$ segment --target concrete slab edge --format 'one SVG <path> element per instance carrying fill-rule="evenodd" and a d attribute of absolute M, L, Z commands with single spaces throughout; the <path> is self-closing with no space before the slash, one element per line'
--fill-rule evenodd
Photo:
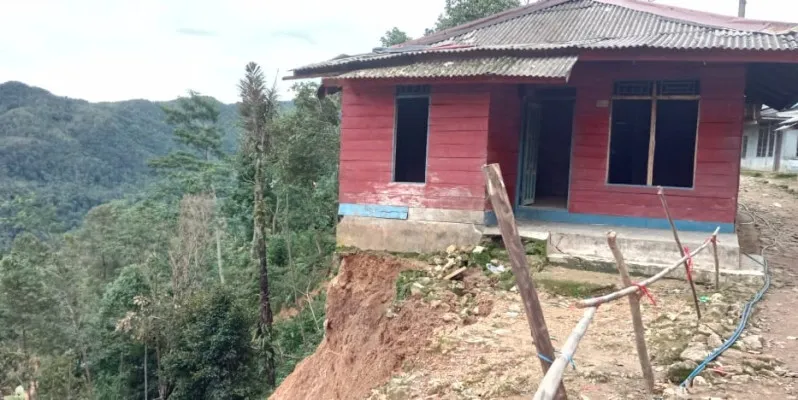
<path fill-rule="evenodd" d="M 584 257 L 562 254 L 549 254 L 548 259 L 549 263 L 573 269 L 611 273 L 618 273 L 614 261 L 596 257 Z M 762 270 L 732 270 L 720 269 L 720 283 L 730 283 L 761 284 L 764 275 Z M 630 274 L 640 276 L 653 276 L 671 265 L 628 262 Z M 714 283 L 715 270 L 693 269 L 693 277 L 696 282 L 703 283 Z M 677 268 L 665 277 L 669 278 L 685 280 L 685 271 L 681 268 Z"/>

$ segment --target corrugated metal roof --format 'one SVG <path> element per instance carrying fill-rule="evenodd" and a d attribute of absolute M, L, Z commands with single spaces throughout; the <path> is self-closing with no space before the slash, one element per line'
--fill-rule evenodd
<path fill-rule="evenodd" d="M 692 50 L 726 49 L 739 50 L 798 51 L 798 30 L 793 24 L 748 20 L 629 0 L 546 0 L 489 18 L 479 22 L 452 29 L 410 42 L 411 46 L 382 49 L 371 53 L 345 57 L 294 69 L 295 77 L 328 72 L 343 72 L 355 69 L 372 67 L 371 63 L 423 54 L 445 54 L 515 50 L 530 51 L 562 50 L 607 49 L 645 48 Z"/>
<path fill-rule="evenodd" d="M 573 67 L 577 60 L 578 56 L 544 57 L 524 57 L 501 56 L 497 57 L 481 57 L 458 60 L 444 60 L 436 59 L 416 62 L 411 64 L 362 69 L 344 73 L 337 77 L 346 79 L 393 78 L 436 78 L 490 76 L 537 77 L 546 78 L 568 78 Z"/>

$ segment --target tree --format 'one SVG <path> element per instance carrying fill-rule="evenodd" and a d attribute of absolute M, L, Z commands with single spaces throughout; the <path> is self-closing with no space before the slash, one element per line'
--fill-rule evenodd
<path fill-rule="evenodd" d="M 276 382 L 274 352 L 270 349 L 273 319 L 270 298 L 268 271 L 266 235 L 266 217 L 264 197 L 264 188 L 266 164 L 266 156 L 270 145 L 268 129 L 277 112 L 276 106 L 277 102 L 275 87 L 266 88 L 262 71 L 256 63 L 252 62 L 246 66 L 246 74 L 239 84 L 241 98 L 240 113 L 244 136 L 243 150 L 254 163 L 253 201 L 253 237 L 252 248 L 253 260 L 259 270 L 259 322 L 257 331 L 260 341 L 267 346 L 266 355 L 267 383 L 273 387 Z"/>
<path fill-rule="evenodd" d="M 148 164 L 158 171 L 167 173 L 171 179 L 172 183 L 179 182 L 181 191 L 191 193 L 212 191 L 213 181 L 213 176 L 219 161 L 224 155 L 222 148 L 222 133 L 218 126 L 219 116 L 218 108 L 213 100 L 202 96 L 196 92 L 189 90 L 189 97 L 178 98 L 176 107 L 163 107 L 166 116 L 165 120 L 173 129 L 174 140 L 178 144 L 179 148 L 165 156 L 151 159 Z"/>
<path fill-rule="evenodd" d="M 46 282 L 49 282 L 48 271 L 52 263 L 52 255 L 47 246 L 31 234 L 26 233 L 16 237 L 10 252 L 0 260 L 0 305 L 9 319 L 13 317 L 13 322 L 10 326 L 1 328 L 6 332 L 0 332 L 4 343 L 1 353 L 3 359 L 12 358 L 16 360 L 11 369 L 0 371 L 0 387 L 8 381 L 27 386 L 26 392 L 34 399 L 36 395 L 40 376 L 41 355 L 56 351 L 59 341 L 56 317 L 52 311 L 56 306 L 56 298 Z"/>
<path fill-rule="evenodd" d="M 446 0 L 443 14 L 439 14 L 434 30 L 427 30 L 427 34 L 453 27 L 501 12 L 516 7 L 521 6 L 519 0 Z"/>
<path fill-rule="evenodd" d="M 181 303 L 181 310 L 170 324 L 169 335 L 170 350 L 163 357 L 161 370 L 163 377 L 174 383 L 173 389 L 168 397 L 177 400 L 210 399 L 243 399 L 256 398 L 257 387 L 253 387 L 252 382 L 256 376 L 255 369 L 251 367 L 254 354 L 250 340 L 249 321 L 244 309 L 238 303 L 230 290 L 222 286 L 196 293 Z"/>
<path fill-rule="evenodd" d="M 388 47 L 403 43 L 408 41 L 412 39 L 412 38 L 408 36 L 406 32 L 400 30 L 396 27 L 394 27 L 390 30 L 386 31 L 385 35 L 379 39 L 383 47 Z"/>

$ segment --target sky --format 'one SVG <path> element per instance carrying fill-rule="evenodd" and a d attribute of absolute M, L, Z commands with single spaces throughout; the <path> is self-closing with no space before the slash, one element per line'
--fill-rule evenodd
<path fill-rule="evenodd" d="M 5 0 L 0 15 L 0 82 L 13 80 L 44 88 L 57 95 L 96 101 L 113 101 L 133 99 L 171 100 L 191 89 L 229 103 L 237 101 L 238 95 L 236 86 L 249 60 L 259 63 L 270 80 L 288 75 L 291 68 L 332 58 L 343 53 L 352 54 L 366 52 L 379 45 L 379 39 L 388 29 L 397 26 L 413 37 L 421 36 L 425 28 L 432 27 L 444 4 L 444 0 L 170 0 Z M 751 18 L 793 21 L 798 22 L 798 0 L 748 0 L 747 16 Z M 655 0 L 660 3 L 731 15 L 737 14 L 737 0 Z M 291 98 L 290 87 L 292 81 L 277 81 L 283 99 Z"/>

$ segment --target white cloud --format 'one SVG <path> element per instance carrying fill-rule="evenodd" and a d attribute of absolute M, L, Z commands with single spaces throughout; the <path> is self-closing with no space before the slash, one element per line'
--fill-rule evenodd
<path fill-rule="evenodd" d="M 366 52 L 379 44 L 379 39 L 386 30 L 396 26 L 415 37 L 420 36 L 426 27 L 431 27 L 443 7 L 444 0 L 412 0 L 396 1 L 362 0 L 90 0 L 28 0 L 24 1 L 6 1 L 0 14 L 0 81 L 17 80 L 45 88 L 56 94 L 96 101 L 107 101 L 140 98 L 159 100 L 171 99 L 193 89 L 228 102 L 237 100 L 236 85 L 247 62 L 256 60 L 270 77 L 279 69 L 281 76 L 287 75 L 290 68 L 331 58 L 340 54 Z M 798 20 L 798 2 L 779 0 L 749 0 L 748 17 L 761 19 Z M 657 0 L 662 3 L 733 15 L 737 13 L 737 0 Z M 285 94 L 291 83 L 280 81 L 279 85 Z"/>
<path fill-rule="evenodd" d="M 364 0 L 298 0 L 292 1 L 260 0 L 26 0 L 6 3 L 0 16 L 0 81 L 17 80 L 47 89 L 56 94 L 96 101 L 109 101 L 136 98 L 159 100 L 171 99 L 193 89 L 228 102 L 237 100 L 236 86 L 248 61 L 257 61 L 272 80 L 277 69 L 283 77 L 290 68 L 331 58 L 342 53 L 365 52 L 378 45 L 382 34 L 395 25 L 417 36 L 432 25 L 443 6 L 443 0 L 407 0 L 400 2 L 383 2 Z M 292 82 L 278 81 L 284 94 Z"/>

